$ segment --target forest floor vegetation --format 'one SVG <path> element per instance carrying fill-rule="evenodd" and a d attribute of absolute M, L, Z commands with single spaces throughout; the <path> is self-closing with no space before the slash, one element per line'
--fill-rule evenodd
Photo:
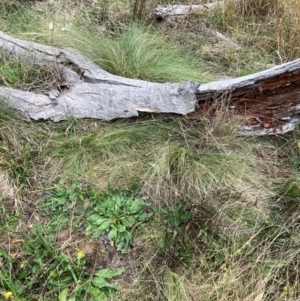
<path fill-rule="evenodd" d="M 71 117 L 66 121 L 57 123 L 25 121 L 1 99 L 0 107 L 0 300 L 81 301 L 85 300 L 202 301 L 281 301 L 300 300 L 300 127 L 287 134 L 261 137 L 253 135 L 239 135 L 239 119 L 232 115 L 224 99 L 213 105 L 214 119 L 207 113 L 189 116 L 142 114 L 138 117 L 107 122 L 93 119 L 77 120 Z M 194 80 L 201 83 L 220 78 L 246 75 L 300 57 L 299 30 L 300 1 L 244 0 L 237 4 L 229 1 L 225 8 L 178 17 L 159 22 L 150 15 L 158 4 L 199 4 L 209 1 L 75 0 L 43 0 L 39 1 L 5 0 L 0 2 L 0 25 L 3 31 L 14 36 L 55 46 L 74 48 L 113 74 L 156 82 L 175 82 Z M 11 62 L 3 52 L 0 56 L 0 84 L 26 90 L 38 91 L 52 86 L 59 75 L 46 67 L 34 70 L 20 59 Z M 202 30 L 204 25 L 217 30 L 241 46 L 241 50 L 231 49 Z"/>

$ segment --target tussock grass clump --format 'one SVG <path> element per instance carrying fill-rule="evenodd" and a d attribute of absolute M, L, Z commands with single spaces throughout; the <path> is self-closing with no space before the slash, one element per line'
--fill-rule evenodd
<path fill-rule="evenodd" d="M 278 12 L 282 7 L 282 2 L 284 1 L 276 0 L 243 0 L 238 2 L 237 4 L 240 8 L 244 16 L 256 15 L 257 16 L 265 16 L 273 13 L 274 12 Z"/>
<path fill-rule="evenodd" d="M 253 193 L 258 184 L 260 176 L 259 170 L 246 166 L 246 162 L 258 167 L 251 153 L 251 141 L 236 136 L 233 124 L 221 130 L 221 122 L 215 123 L 195 119 L 188 121 L 182 118 L 159 117 L 150 119 L 145 117 L 138 120 L 118 121 L 111 123 L 88 121 L 70 121 L 55 125 L 41 125 L 40 130 L 36 131 L 37 124 L 29 124 L 25 127 L 12 127 L 14 120 L 3 120 L 1 126 L 2 153 L 5 159 L 0 165 L 8 171 L 8 166 L 4 162 L 10 162 L 13 171 L 11 175 L 24 185 L 42 186 L 39 181 L 64 175 L 67 179 L 87 181 L 91 185 L 105 189 L 108 185 L 122 188 L 127 187 L 134 181 L 141 183 L 142 191 L 157 205 L 164 209 L 163 201 L 168 202 L 166 221 L 179 213 L 179 223 L 170 221 L 163 225 L 154 224 L 148 230 L 145 248 L 149 248 L 146 260 L 152 257 L 153 276 L 160 281 L 160 293 L 165 292 L 171 299 L 173 295 L 187 296 L 184 279 L 174 274 L 182 263 L 193 263 L 202 251 L 212 244 L 216 247 L 210 253 L 220 254 L 223 247 L 217 239 L 224 236 L 232 242 L 236 238 L 236 249 L 240 246 L 239 240 L 245 242 L 253 231 L 240 231 L 254 228 L 248 220 L 254 217 L 259 225 L 262 207 L 266 208 L 264 215 L 268 215 L 266 193 L 260 190 L 261 201 L 257 203 L 258 209 L 243 189 Z M 176 231 L 175 244 L 169 244 L 168 240 L 174 236 L 173 231 L 165 237 L 163 229 Z M 159 247 L 158 243 L 164 237 L 165 247 Z M 177 206 L 180 199 L 184 200 L 182 210 Z M 215 140 L 210 137 L 215 130 Z M 181 283 L 180 289 L 173 286 Z M 217 262 L 223 261 L 222 256 Z M 156 269 L 161 264 L 160 271 Z M 168 274 L 167 269 L 173 269 Z M 188 215 L 183 219 L 186 211 Z M 165 265 L 161 266 L 162 259 Z"/>
<path fill-rule="evenodd" d="M 101 67 L 111 73 L 125 77 L 141 79 L 156 82 L 177 82 L 189 80 L 194 80 L 200 83 L 207 82 L 210 78 L 205 71 L 204 65 L 200 58 L 194 57 L 188 47 L 179 46 L 175 43 L 167 42 L 167 39 L 158 34 L 151 26 L 147 26 L 141 23 L 124 23 L 116 22 L 107 32 L 104 27 L 94 26 L 83 26 L 81 21 L 95 18 L 94 13 L 91 9 L 83 13 L 84 9 L 83 2 L 79 6 L 73 9 L 79 12 L 77 16 L 73 14 L 63 5 L 55 11 L 50 7 L 36 6 L 39 10 L 44 9 L 48 14 L 42 17 L 29 8 L 23 8 L 14 16 L 4 18 L 5 22 L 4 28 L 8 32 L 20 35 L 23 38 L 29 39 L 29 37 L 36 41 L 60 47 L 69 47 L 78 50 L 91 59 Z M 109 14 L 110 9 L 114 9 L 112 4 L 106 11 L 101 13 Z M 54 23 L 54 30 L 49 30 L 50 21 Z M 106 3 L 103 7 L 107 7 Z"/>
<path fill-rule="evenodd" d="M 53 40 L 55 44 L 64 47 L 73 47 L 80 51 L 91 59 L 101 67 L 107 71 L 114 74 L 126 77 L 147 80 L 157 82 L 167 82 L 165 81 L 177 82 L 191 79 L 200 82 L 205 82 L 208 78 L 201 69 L 201 64 L 197 62 L 189 52 L 174 45 L 168 44 L 163 38 L 142 25 L 133 24 L 126 28 L 117 30 L 113 33 L 99 33 L 96 37 L 93 33 L 76 28 L 72 28 L 65 32 L 58 29 L 53 35 Z"/>
<path fill-rule="evenodd" d="M 101 3 L 101 7 L 90 8 L 80 2 L 74 9 L 74 13 L 64 4 L 53 4 L 55 9 L 37 5 L 37 9 L 44 10 L 47 14 L 40 16 L 33 9 L 23 7 L 15 16 L 7 16 L 4 27 L 7 32 L 18 34 L 27 39 L 31 38 L 36 41 L 60 47 L 69 47 L 78 50 L 108 72 L 125 77 L 134 78 L 156 82 L 177 82 L 189 80 L 194 80 L 200 83 L 207 82 L 210 78 L 206 73 L 202 60 L 194 57 L 188 47 L 179 46 L 174 43 L 167 42 L 166 38 L 156 32 L 153 28 L 142 23 L 122 22 L 117 21 L 106 30 L 106 26 L 96 26 L 87 24 L 95 18 L 108 18 L 101 14 L 109 15 L 111 10 L 114 10 L 114 4 Z M 49 30 L 49 25 L 52 21 L 54 25 L 54 30 Z"/>
<path fill-rule="evenodd" d="M 199 222 L 211 232 L 226 233 L 231 237 L 240 236 L 240 234 L 253 233 L 252 225 L 268 216 L 270 191 L 264 187 L 264 181 L 257 160 L 252 152 L 252 145 L 243 138 L 232 137 L 235 133 L 229 122 L 226 132 L 226 121 L 223 125 L 223 131 L 218 133 L 216 124 L 216 132 L 213 133 L 214 125 L 209 122 L 205 122 L 196 126 L 182 125 L 183 129 L 177 133 L 178 141 L 173 131 L 168 141 L 153 150 L 154 159 L 144 179 L 146 191 L 158 201 L 164 200 L 176 204 L 176 200 L 181 199 L 185 200 L 187 207 L 195 212 Z"/>
<path fill-rule="evenodd" d="M 70 181 L 80 180 L 90 186 L 105 189 L 109 186 L 122 189 L 134 182 L 138 183 L 151 202 L 163 209 L 164 218 L 159 222 L 154 221 L 140 228 L 134 240 L 135 249 L 131 255 L 133 260 L 127 267 L 138 281 L 135 285 L 123 283 L 124 287 L 117 294 L 126 300 L 135 300 L 146 295 L 149 301 L 168 296 L 170 300 L 176 296 L 182 300 L 196 300 L 200 294 L 206 300 L 211 300 L 218 296 L 225 300 L 230 296 L 237 300 L 253 300 L 260 294 L 268 295 L 276 292 L 279 296 L 289 294 L 291 300 L 297 300 L 296 269 L 299 255 L 296 246 L 299 241 L 297 214 L 292 218 L 285 216 L 292 192 L 280 192 L 281 202 L 273 203 L 259 159 L 255 154 L 256 139 L 238 136 L 236 132 L 236 121 L 228 119 L 228 112 L 219 110 L 214 123 L 210 119 L 161 117 L 147 117 L 110 123 L 93 121 L 70 121 L 57 124 L 29 124 L 21 126 L 7 115 L 1 119 L 1 167 L 13 171 L 10 175 L 18 180 L 19 185 L 41 187 L 44 179 L 50 180 L 63 176 Z M 31 200 L 36 198 L 31 187 L 29 196 Z"/>
<path fill-rule="evenodd" d="M 264 186 L 264 180 L 261 174 L 260 166 L 252 151 L 254 147 L 251 141 L 236 135 L 236 129 L 232 122 L 225 122 L 225 115 L 220 114 L 214 122 L 195 120 L 174 119 L 166 117 L 151 119 L 146 118 L 139 121 L 120 121 L 109 124 L 102 122 L 66 122 L 51 128 L 51 136 L 43 127 L 32 135 L 33 125 L 20 129 L 3 123 L 2 136 L 7 149 L 15 149 L 10 153 L 5 152 L 6 162 L 15 162 L 17 178 L 21 177 L 23 182 L 30 181 L 27 177 L 40 173 L 41 177 L 47 174 L 47 178 L 54 179 L 59 175 L 71 179 L 86 179 L 95 186 L 104 189 L 109 186 L 125 188 L 134 182 L 141 183 L 142 191 L 151 197 L 156 205 L 162 205 L 166 201 L 174 207 L 181 198 L 186 203 L 187 209 L 197 212 L 199 223 L 211 231 L 217 233 L 225 231 L 229 234 L 232 228 L 245 233 L 253 231 L 248 224 L 252 219 L 259 220 L 268 215 L 268 199 L 270 192 Z M 44 143 L 36 142 L 31 137 L 43 137 Z M 214 223 L 209 223 L 213 216 Z"/>

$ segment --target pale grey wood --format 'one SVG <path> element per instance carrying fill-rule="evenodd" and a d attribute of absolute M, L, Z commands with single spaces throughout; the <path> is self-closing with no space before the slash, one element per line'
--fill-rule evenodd
<path fill-rule="evenodd" d="M 222 99 L 227 99 L 234 114 L 238 114 L 245 119 L 245 126 L 240 128 L 245 132 L 254 131 L 259 134 L 274 134 L 287 132 L 300 122 L 300 59 L 277 66 L 257 73 L 242 77 L 222 80 L 200 85 L 191 81 L 183 83 L 168 83 L 162 84 L 120 77 L 110 74 L 80 54 L 72 50 L 57 48 L 14 38 L 0 31 L 0 48 L 7 52 L 13 58 L 20 56 L 27 59 L 31 65 L 40 65 L 44 64 L 61 72 L 62 82 L 58 83 L 58 89 L 36 93 L 0 86 L 0 98 L 22 114 L 34 120 L 48 119 L 56 121 L 65 120 L 69 118 L 94 118 L 106 120 L 126 117 L 137 116 L 139 112 L 187 114 L 194 112 L 203 105 Z"/>
<path fill-rule="evenodd" d="M 170 18 L 178 16 L 183 16 L 192 13 L 202 13 L 209 10 L 215 9 L 218 7 L 224 9 L 225 5 L 227 1 L 223 0 L 205 4 L 193 5 L 160 5 L 153 11 L 153 15 L 156 19 L 160 19 L 167 20 Z M 236 50 L 240 50 L 243 48 L 221 33 L 214 29 L 210 28 L 203 22 L 203 26 L 204 32 L 214 37 L 219 41 L 223 42 L 225 46 L 228 46 Z M 228 0 L 232 3 L 236 3 L 240 0 Z"/>
<path fill-rule="evenodd" d="M 200 13 L 218 8 L 224 9 L 226 4 L 234 4 L 234 5 L 241 1 L 242 0 L 220 0 L 211 3 L 192 5 L 194 4 L 186 5 L 161 5 L 157 6 L 153 12 L 153 16 L 157 18 L 167 19 L 167 18 L 176 16 L 180 16 L 185 15 L 191 13 Z"/>
<path fill-rule="evenodd" d="M 153 15 L 157 18 L 162 18 L 164 19 L 169 17 L 176 16 L 185 15 L 191 13 L 199 13 L 205 11 L 211 10 L 215 8 L 219 7 L 223 8 L 225 4 L 226 1 L 216 1 L 216 2 L 204 4 L 194 5 L 160 5 L 153 11 Z"/>
<path fill-rule="evenodd" d="M 241 50 L 242 48 L 240 45 L 232 41 L 232 40 L 225 36 L 223 34 L 216 30 L 208 27 L 206 25 L 205 30 L 205 32 L 210 35 L 214 37 L 219 41 L 223 43 L 223 45 L 228 47 L 229 48 L 233 49 L 237 51 Z"/>
<path fill-rule="evenodd" d="M 196 93 L 198 84 L 192 81 L 184 83 L 168 83 L 162 84 L 121 77 L 110 74 L 80 54 L 72 50 L 58 48 L 21 40 L 0 32 L 0 47 L 13 57 L 21 56 L 27 59 L 29 63 L 37 65 L 45 64 L 61 70 L 63 80 L 61 84 L 69 88 L 62 91 L 57 90 L 46 91 L 42 94 L 38 94 L 0 86 L 0 97 L 6 100 L 10 106 L 25 113 L 34 120 L 49 119 L 56 121 L 64 120 L 71 117 L 78 118 L 96 118 L 106 120 L 126 117 L 137 116 L 139 112 L 172 113 L 185 115 L 194 111 L 197 104 Z"/>

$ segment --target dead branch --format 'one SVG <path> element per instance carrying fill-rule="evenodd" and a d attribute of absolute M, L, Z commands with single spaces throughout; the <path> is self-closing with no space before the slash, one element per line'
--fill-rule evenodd
<path fill-rule="evenodd" d="M 137 116 L 139 112 L 162 113 L 172 113 L 186 115 L 204 110 L 213 103 L 225 99 L 234 114 L 240 116 L 244 124 L 243 131 L 254 131 L 261 134 L 271 134 L 284 133 L 293 129 L 296 124 L 300 123 L 300 59 L 280 65 L 264 71 L 246 76 L 232 79 L 227 79 L 200 85 L 194 82 L 161 84 L 126 78 L 110 74 L 93 63 L 82 55 L 72 50 L 57 48 L 14 38 L 10 36 L 0 32 L 0 47 L 12 58 L 23 56 L 33 68 L 47 64 L 60 71 L 60 79 L 55 89 L 36 93 L 0 86 L 0 98 L 13 108 L 19 111 L 22 116 L 27 116 L 33 120 L 48 119 L 56 121 L 65 120 L 70 117 L 79 118 L 94 118 L 106 120 L 126 117 Z"/>
<path fill-rule="evenodd" d="M 162 84 L 120 77 L 110 74 L 83 56 L 71 50 L 57 48 L 23 40 L 17 39 L 0 32 L 0 47 L 13 58 L 23 56 L 32 66 L 47 64 L 61 70 L 62 82 L 57 83 L 57 89 L 39 94 L 14 89 L 6 87 L 0 87 L 0 97 L 7 100 L 11 107 L 24 112 L 31 118 L 35 120 L 44 119 L 50 119 L 56 121 L 65 120 L 70 116 L 77 118 L 96 118 L 106 120 L 125 117 L 137 116 L 139 112 L 145 112 L 187 114 L 195 110 L 197 100 L 195 94 L 197 90 L 198 84 L 193 82 L 174 84 L 170 83 Z"/>
<path fill-rule="evenodd" d="M 231 5 L 239 2 L 242 0 L 219 0 L 214 2 L 210 3 L 195 5 L 159 5 L 153 12 L 153 16 L 158 19 L 166 19 L 170 17 L 175 16 L 185 15 L 191 13 L 197 13 L 197 14 L 209 11 L 218 8 L 224 9 L 225 6 L 229 1 Z"/>

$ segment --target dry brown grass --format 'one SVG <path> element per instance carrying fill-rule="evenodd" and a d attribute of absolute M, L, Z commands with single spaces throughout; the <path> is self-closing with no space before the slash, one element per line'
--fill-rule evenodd
<path fill-rule="evenodd" d="M 261 50 L 265 49 L 270 53 L 276 54 L 278 62 L 283 62 L 289 60 L 294 59 L 300 56 L 300 42 L 295 37 L 299 36 L 300 30 L 300 24 L 299 20 L 300 12 L 300 0 L 285 1 L 275 0 L 244 0 L 236 3 L 236 1 L 229 1 L 225 7 L 223 23 L 223 29 L 232 31 L 234 35 L 238 35 L 238 38 L 245 41 L 246 43 L 247 39 L 255 43 Z"/>

